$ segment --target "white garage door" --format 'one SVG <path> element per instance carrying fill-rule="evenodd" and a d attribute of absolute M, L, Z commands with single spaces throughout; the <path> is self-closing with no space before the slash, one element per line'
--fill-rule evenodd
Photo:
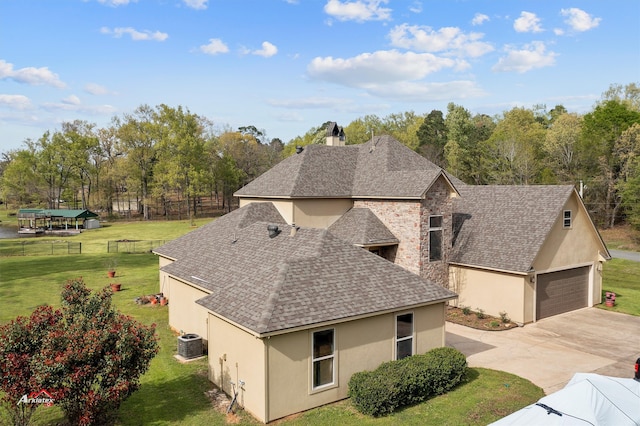
<path fill-rule="evenodd" d="M 536 300 L 536 318 L 540 319 L 581 308 L 588 306 L 589 274 L 590 266 L 537 275 Z"/>

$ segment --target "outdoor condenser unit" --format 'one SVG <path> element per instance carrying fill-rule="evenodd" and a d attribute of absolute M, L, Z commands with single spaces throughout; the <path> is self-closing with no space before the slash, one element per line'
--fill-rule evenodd
<path fill-rule="evenodd" d="M 178 337 L 178 355 L 179 355 L 186 359 L 195 358 L 201 356 L 203 352 L 202 338 L 198 334 L 188 333 L 190 334 L 185 334 Z"/>

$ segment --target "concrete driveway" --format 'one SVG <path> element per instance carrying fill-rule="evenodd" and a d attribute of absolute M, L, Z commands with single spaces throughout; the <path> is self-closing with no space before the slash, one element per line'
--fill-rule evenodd
<path fill-rule="evenodd" d="M 595 373 L 612 376 L 629 378 L 633 376 L 635 360 L 640 356 L 640 317 L 633 316 L 592 308 L 586 308 L 541 320 L 537 322 L 505 331 L 483 331 L 446 322 L 446 344 L 465 353 L 470 367 L 482 367 L 509 372 L 525 378 L 544 389 L 546 395 L 564 387 L 576 372 Z"/>

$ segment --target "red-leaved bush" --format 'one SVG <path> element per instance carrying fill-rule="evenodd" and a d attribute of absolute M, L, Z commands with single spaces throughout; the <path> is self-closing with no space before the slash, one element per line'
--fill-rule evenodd
<path fill-rule="evenodd" d="M 62 309 L 54 311 L 50 306 L 39 306 L 30 317 L 20 317 L 0 328 L 0 364 L 2 401 L 14 424 L 27 425 L 32 414 L 39 404 L 17 404 L 23 396 L 45 389 L 65 413 L 71 424 L 86 425 L 108 422 L 122 402 L 138 388 L 140 376 L 146 372 L 152 359 L 157 353 L 158 349 L 155 325 L 145 326 L 114 309 L 111 303 L 112 292 L 107 288 L 94 293 L 87 289 L 82 279 L 68 281 L 62 293 Z"/>

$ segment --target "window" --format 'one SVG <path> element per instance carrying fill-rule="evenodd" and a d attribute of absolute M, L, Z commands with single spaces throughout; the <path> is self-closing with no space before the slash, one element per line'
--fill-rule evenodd
<path fill-rule="evenodd" d="M 396 315 L 396 359 L 398 360 L 413 355 L 413 314 L 411 313 Z"/>
<path fill-rule="evenodd" d="M 442 247 L 443 239 L 443 233 L 442 228 L 443 216 L 429 216 L 429 262 L 441 261 L 443 253 Z"/>
<path fill-rule="evenodd" d="M 571 210 L 565 210 L 563 213 L 563 228 L 571 228 L 572 226 L 572 214 Z"/>
<path fill-rule="evenodd" d="M 334 382 L 334 354 L 335 350 L 334 337 L 334 329 L 329 329 L 313 333 L 312 377 L 313 389 L 333 384 Z"/>

